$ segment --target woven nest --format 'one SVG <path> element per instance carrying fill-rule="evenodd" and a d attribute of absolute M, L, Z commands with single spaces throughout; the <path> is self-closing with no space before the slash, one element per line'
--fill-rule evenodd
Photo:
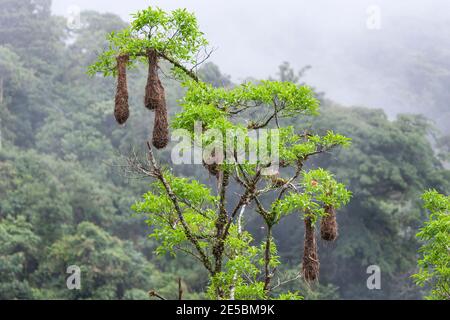
<path fill-rule="evenodd" d="M 214 149 L 209 156 L 208 154 L 208 158 L 207 161 L 203 160 L 203 166 L 208 170 L 210 175 L 219 178 L 219 174 L 221 169 L 220 166 L 218 157 L 216 157 L 216 154 Z"/>
<path fill-rule="evenodd" d="M 164 149 L 168 144 L 170 139 L 169 136 L 169 128 L 168 113 L 165 95 L 165 90 L 159 78 L 158 71 L 158 58 L 156 50 L 148 50 L 147 53 L 149 67 L 147 83 L 145 90 L 144 104 L 147 109 L 155 111 L 155 117 L 152 142 L 154 147 L 158 149 Z"/>
<path fill-rule="evenodd" d="M 147 54 L 149 67 L 148 72 L 147 84 L 145 89 L 144 106 L 150 110 L 156 110 L 160 105 L 165 104 L 165 100 L 164 89 L 159 78 L 158 71 L 158 57 L 156 51 L 152 50 L 148 50 Z"/>
<path fill-rule="evenodd" d="M 155 119 L 153 133 L 153 137 L 152 142 L 155 148 L 159 149 L 163 149 L 168 145 L 169 141 L 169 132 L 168 113 L 166 104 L 164 99 L 163 103 L 159 104 L 155 111 Z"/>
<path fill-rule="evenodd" d="M 320 227 L 321 234 L 321 238 L 326 241 L 334 241 L 337 239 L 338 235 L 338 226 L 336 218 L 336 212 L 334 208 L 330 206 L 326 206 L 325 209 L 326 216 L 322 217 L 321 222 L 321 229 Z"/>
<path fill-rule="evenodd" d="M 127 64 L 129 59 L 128 55 L 121 55 L 117 57 L 117 72 L 118 74 L 117 87 L 115 99 L 115 109 L 114 114 L 117 122 L 122 125 L 128 120 L 129 116 L 128 92 L 127 83 Z"/>
<path fill-rule="evenodd" d="M 218 177 L 219 171 L 219 165 L 215 164 L 208 164 L 205 162 L 203 162 L 204 167 L 208 170 L 209 174 L 213 176 Z"/>
<path fill-rule="evenodd" d="M 317 245 L 315 237 L 315 229 L 312 223 L 311 218 L 305 218 L 304 222 L 305 224 L 305 228 L 304 251 L 302 269 L 304 279 L 308 282 L 312 282 L 318 280 L 319 276 L 320 262 L 319 262 Z"/>

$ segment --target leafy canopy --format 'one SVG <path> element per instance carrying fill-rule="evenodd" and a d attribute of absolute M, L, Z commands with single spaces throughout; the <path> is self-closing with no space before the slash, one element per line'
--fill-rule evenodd
<path fill-rule="evenodd" d="M 201 262 L 210 275 L 207 293 L 212 298 L 246 299 L 301 298 L 297 293 L 287 293 L 281 296 L 271 292 L 271 281 L 280 262 L 275 241 L 272 235 L 272 228 L 285 216 L 296 211 L 303 217 L 307 215 L 314 216 L 313 222 L 325 214 L 322 206 L 329 205 L 338 208 L 347 203 L 351 194 L 326 171 L 321 169 L 306 172 L 303 167 L 309 158 L 339 146 L 347 147 L 351 140 L 330 130 L 323 136 L 285 126 L 286 118 L 318 116 L 319 102 L 311 88 L 286 81 L 263 81 L 243 84 L 232 88 L 217 88 L 201 82 L 193 71 L 199 63 L 199 50 L 208 44 L 198 26 L 194 15 L 181 8 L 168 13 L 151 7 L 134 15 L 132 24 L 122 31 L 108 35 L 109 47 L 88 70 L 91 75 L 101 72 L 104 76 L 115 75 L 117 55 L 129 55 L 129 68 L 146 60 L 148 51 L 153 50 L 161 58 L 173 64 L 172 75 L 182 79 L 187 93 L 180 103 L 183 109 L 171 123 L 173 129 L 185 130 L 192 135 L 196 133 L 196 122 L 202 122 L 200 133 L 204 150 L 213 144 L 227 151 L 225 162 L 217 167 L 217 192 L 197 181 L 178 177 L 170 170 L 160 168 L 149 149 L 147 167 L 137 166 L 144 174 L 156 179 L 150 192 L 145 194 L 143 200 L 133 206 L 134 211 L 146 215 L 151 231 L 150 236 L 157 241 L 156 254 L 174 254 L 178 251 L 188 254 Z M 251 136 L 250 132 L 259 129 L 268 129 L 266 145 L 271 156 L 279 150 L 280 165 L 283 170 L 278 181 L 272 176 L 264 176 L 263 170 L 275 163 L 268 163 L 266 157 L 261 157 L 260 137 Z M 256 204 L 255 212 L 262 217 L 265 224 L 265 239 L 257 244 L 251 233 L 244 229 L 244 213 L 247 207 Z M 240 131 L 244 136 L 245 151 L 255 147 L 259 156 L 257 163 L 236 161 L 238 142 L 236 136 L 228 137 L 227 133 Z M 233 200 L 227 187 L 242 188 L 240 198 L 231 210 Z M 268 195 L 278 194 L 276 202 L 266 208 Z M 210 132 L 218 132 L 224 138 L 217 142 Z M 232 151 L 227 148 L 231 142 L 226 139 L 232 139 Z M 215 171 L 206 166 L 210 173 Z"/>
<path fill-rule="evenodd" d="M 328 130 L 325 136 L 295 132 L 294 126 L 280 126 L 278 122 L 285 118 L 293 118 L 299 116 L 319 116 L 319 101 L 315 98 L 312 90 L 307 86 L 300 86 L 289 82 L 269 81 L 261 81 L 257 83 L 245 83 L 230 89 L 224 88 L 215 88 L 210 84 L 188 81 L 183 84 L 187 89 L 185 97 L 180 101 L 183 111 L 177 114 L 172 123 L 173 129 L 183 129 L 194 135 L 196 122 L 201 122 L 203 130 L 201 139 L 203 146 L 213 143 L 209 133 L 203 131 L 209 130 L 218 130 L 223 136 L 223 151 L 231 143 L 237 149 L 236 141 L 227 141 L 227 139 L 235 139 L 235 137 L 228 137 L 226 132 L 240 133 L 246 137 L 244 146 L 247 150 L 252 146 L 258 149 L 258 142 L 249 135 L 249 131 L 272 126 L 275 121 L 277 131 L 270 132 L 268 139 L 276 137 L 279 142 L 278 146 L 280 161 L 286 166 L 305 160 L 311 155 L 329 150 L 338 146 L 349 147 L 351 139 Z M 233 163 L 236 159 L 224 159 L 225 163 Z"/>
<path fill-rule="evenodd" d="M 427 298 L 430 299 L 440 299 L 450 300 L 450 204 L 450 197 L 440 194 L 435 189 L 427 192 L 422 196 L 425 203 L 425 208 L 430 211 L 430 215 L 429 219 L 417 235 L 417 237 L 426 243 L 420 249 L 422 257 L 418 262 L 419 268 L 419 272 L 413 276 L 418 285 L 423 286 L 427 284 L 431 287 L 431 291 Z"/>
<path fill-rule="evenodd" d="M 281 119 L 299 116 L 318 116 L 319 103 L 310 88 L 286 82 L 264 81 L 257 83 L 247 83 L 231 88 L 215 88 L 209 84 L 188 80 L 183 84 L 187 89 L 186 94 L 180 102 L 183 109 L 172 122 L 172 128 L 184 130 L 193 136 L 196 131 L 196 122 L 201 122 L 200 138 L 204 147 L 216 143 L 207 131 L 215 131 L 223 135 L 222 150 L 226 150 L 230 137 L 226 134 L 239 131 L 245 135 L 245 150 L 254 145 L 258 146 L 258 141 L 250 137 L 249 132 L 256 129 L 270 127 L 278 130 L 270 131 L 269 140 L 277 137 L 280 161 L 283 168 L 295 169 L 300 173 L 289 180 L 284 180 L 280 188 L 268 177 L 261 179 L 261 169 L 265 164 L 259 159 L 257 163 L 243 162 L 236 163 L 234 158 L 225 158 L 220 170 L 239 181 L 243 176 L 245 189 L 242 203 L 238 204 L 233 214 L 227 212 L 226 221 L 230 223 L 223 239 L 224 246 L 223 253 L 224 267 L 211 272 L 208 296 L 213 299 L 220 297 L 233 297 L 237 299 L 301 299 L 297 292 L 278 295 L 269 295 L 267 282 L 273 276 L 266 270 L 275 270 L 281 264 L 271 229 L 285 217 L 295 212 L 301 216 L 308 215 L 315 222 L 326 214 L 323 207 L 331 206 L 337 209 L 349 202 L 351 193 L 328 172 L 322 169 L 305 171 L 302 166 L 311 156 L 325 152 L 337 147 L 348 147 L 351 139 L 330 130 L 324 135 L 296 131 L 293 126 L 280 126 Z M 221 239 L 217 237 L 217 227 L 221 222 L 221 207 L 225 196 L 219 192 L 216 196 L 209 187 L 192 180 L 177 177 L 169 170 L 163 170 L 162 175 L 172 190 L 177 206 L 162 181 L 157 181 L 152 186 L 152 190 L 133 206 L 133 211 L 145 215 L 151 230 L 150 237 L 156 239 L 159 245 L 155 250 L 157 254 L 175 254 L 179 252 L 187 253 L 211 268 L 209 257 L 214 257 Z M 236 217 L 237 211 L 245 211 L 244 203 L 249 203 L 261 194 L 280 192 L 279 198 L 266 210 L 261 206 L 255 211 L 261 215 L 266 225 L 267 235 L 263 243 L 257 244 L 251 233 L 245 230 L 241 214 Z M 196 238 L 196 248 L 190 243 L 192 238 Z M 233 140 L 232 147 L 237 149 L 237 141 Z M 202 250 L 203 256 L 198 256 L 198 250 Z"/>
<path fill-rule="evenodd" d="M 91 76 L 99 72 L 105 76 L 114 75 L 116 71 L 116 56 L 127 54 L 130 59 L 129 66 L 131 67 L 140 61 L 146 62 L 146 53 L 148 49 L 156 50 L 159 55 L 174 64 L 174 74 L 180 75 L 184 74 L 177 68 L 187 65 L 194 65 L 197 63 L 198 51 L 208 43 L 199 29 L 195 15 L 189 12 L 185 9 L 177 9 L 169 13 L 157 8 L 150 7 L 132 15 L 133 20 L 130 26 L 119 32 L 111 32 L 107 38 L 109 45 L 108 49 L 99 56 L 97 62 L 90 66 L 88 72 Z"/>

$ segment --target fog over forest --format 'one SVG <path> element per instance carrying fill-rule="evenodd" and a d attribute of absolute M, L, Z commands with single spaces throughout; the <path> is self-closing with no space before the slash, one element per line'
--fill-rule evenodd
<path fill-rule="evenodd" d="M 249 1 L 223 0 L 148 1 L 64 0 L 0 0 L 0 300 L 264 300 L 407 299 L 450 299 L 450 107 L 450 1 L 436 0 Z M 207 63 L 197 64 L 207 42 L 213 52 Z M 204 159 L 191 159 L 199 141 Z M 274 160 L 262 156 L 264 144 Z M 242 155 L 250 161 L 234 163 Z"/>
<path fill-rule="evenodd" d="M 307 65 L 313 66 L 306 74 L 305 81 L 326 93 L 327 97 L 346 105 L 361 105 L 383 109 L 391 116 L 400 113 L 424 113 L 436 118 L 442 128 L 449 120 L 448 107 L 444 110 L 436 93 L 437 87 L 431 83 L 437 76 L 448 80 L 450 76 L 450 27 L 450 3 L 444 0 L 386 1 L 348 0 L 336 2 L 331 0 L 309 1 L 280 0 L 275 3 L 267 0 L 259 1 L 216 1 L 212 3 L 200 0 L 183 1 L 183 6 L 196 13 L 200 24 L 215 50 L 211 59 L 236 81 L 241 81 L 248 77 L 263 78 L 275 73 L 279 64 L 284 61 L 289 61 L 294 68 L 299 69 Z M 133 0 L 122 2 L 101 0 L 89 1 L 60 0 L 54 2 L 53 9 L 56 14 L 67 15 L 71 6 L 77 6 L 82 10 L 94 10 L 119 14 L 125 20 L 129 21 L 131 13 L 150 4 L 166 9 L 173 9 L 180 6 L 180 2 L 171 0 L 155 1 Z M 380 20 L 371 25 L 379 13 Z M 446 116 L 442 117 L 442 111 L 447 111 Z"/>

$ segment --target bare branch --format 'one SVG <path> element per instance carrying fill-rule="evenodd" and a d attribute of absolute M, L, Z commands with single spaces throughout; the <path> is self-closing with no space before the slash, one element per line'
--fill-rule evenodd
<path fill-rule="evenodd" d="M 198 77 L 193 71 L 188 69 L 177 61 L 164 53 L 162 53 L 160 52 L 159 54 L 162 58 L 166 60 L 172 64 L 176 67 L 180 69 L 184 72 L 191 78 L 195 81 L 198 82 L 200 81 Z"/>
<path fill-rule="evenodd" d="M 280 281 L 279 277 L 276 285 L 271 288 L 272 291 L 284 285 L 297 280 L 301 278 L 302 277 L 301 274 L 299 274 L 295 277 L 284 281 Z"/>
<path fill-rule="evenodd" d="M 192 73 L 194 69 L 195 70 L 197 71 L 198 66 L 199 66 L 205 62 L 205 61 L 209 59 L 212 54 L 215 50 L 213 47 L 210 51 L 205 50 L 207 49 L 205 47 L 204 49 L 205 55 L 203 59 L 201 61 L 197 61 L 195 65 L 191 68 L 191 71 Z"/>
<path fill-rule="evenodd" d="M 150 297 L 155 297 L 161 300 L 168 300 L 166 299 L 160 295 L 155 291 L 151 290 L 153 291 L 149 291 L 148 293 Z"/>

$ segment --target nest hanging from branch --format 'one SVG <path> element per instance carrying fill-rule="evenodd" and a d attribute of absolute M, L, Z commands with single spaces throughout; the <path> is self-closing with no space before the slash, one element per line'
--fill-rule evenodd
<path fill-rule="evenodd" d="M 169 130 L 168 115 L 167 108 L 165 100 L 155 109 L 155 118 L 152 143 L 158 149 L 163 149 L 168 145 L 169 141 Z M 164 93 L 164 88 L 163 91 Z"/>
<path fill-rule="evenodd" d="M 155 117 L 152 142 L 155 148 L 162 149 L 168 145 L 169 141 L 169 130 L 168 113 L 165 95 L 165 90 L 159 78 L 158 71 L 158 56 L 156 50 L 148 50 L 147 53 L 149 67 L 147 83 L 145 90 L 144 104 L 147 109 L 155 111 Z"/>
<path fill-rule="evenodd" d="M 220 162 L 221 163 L 222 161 L 216 156 L 215 149 L 208 158 L 208 161 L 203 160 L 203 165 L 208 171 L 210 175 L 215 177 L 219 180 L 220 174 L 223 170 L 223 181 L 225 186 L 229 186 L 229 182 L 230 174 L 225 169 L 221 168 Z"/>
<path fill-rule="evenodd" d="M 209 155 L 207 161 L 203 160 L 203 166 L 209 171 L 210 175 L 214 176 L 217 178 L 219 177 L 220 167 L 218 163 L 218 159 L 216 158 L 216 154 L 215 150 L 212 150 L 211 154 Z"/>
<path fill-rule="evenodd" d="M 336 213 L 335 209 L 331 206 L 325 206 L 325 210 L 326 216 L 322 217 L 321 222 L 321 238 L 326 241 L 334 241 L 337 239 L 338 235 L 338 226 L 336 218 Z"/>
<path fill-rule="evenodd" d="M 318 280 L 319 276 L 319 272 L 320 264 L 318 256 L 318 252 L 317 245 L 315 237 L 315 230 L 314 226 L 310 217 L 305 217 L 304 221 L 305 225 L 304 253 L 303 258 L 302 270 L 304 279 L 308 282 L 312 282 Z"/>
<path fill-rule="evenodd" d="M 115 99 L 115 109 L 114 114 L 117 122 L 121 125 L 127 121 L 129 117 L 128 90 L 127 85 L 127 66 L 129 59 L 129 55 L 121 55 L 117 57 L 117 74 L 118 72 L 117 89 Z"/>
<path fill-rule="evenodd" d="M 157 109 L 159 105 L 163 103 L 162 101 L 165 100 L 164 89 L 160 81 L 158 73 L 158 58 L 156 50 L 147 50 L 148 66 L 148 75 L 147 82 L 145 90 L 144 104 L 147 109 L 152 110 Z"/>
<path fill-rule="evenodd" d="M 204 161 L 203 163 L 204 167 L 208 170 L 211 176 L 213 176 L 218 177 L 219 173 L 219 165 L 215 163 L 209 164 L 208 164 Z"/>

